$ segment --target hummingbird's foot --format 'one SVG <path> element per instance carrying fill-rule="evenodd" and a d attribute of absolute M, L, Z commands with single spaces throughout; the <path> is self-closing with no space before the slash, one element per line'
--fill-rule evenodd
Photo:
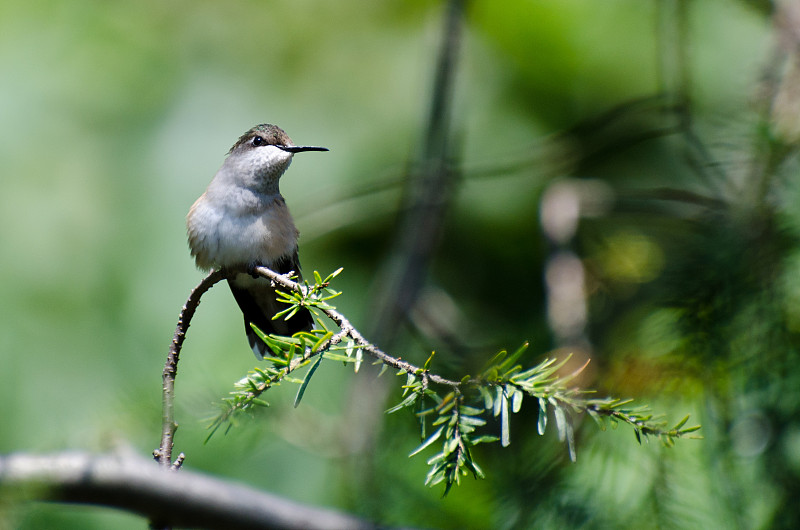
<path fill-rule="evenodd" d="M 251 263 L 247 265 L 247 271 L 249 275 L 255 279 L 257 279 L 261 277 L 261 273 L 260 275 L 256 270 L 256 268 L 263 266 L 263 264 L 259 262 L 251 262 Z"/>

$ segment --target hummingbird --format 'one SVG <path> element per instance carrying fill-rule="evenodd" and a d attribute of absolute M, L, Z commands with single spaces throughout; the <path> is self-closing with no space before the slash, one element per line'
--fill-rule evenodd
<path fill-rule="evenodd" d="M 287 320 L 280 318 L 273 321 L 273 316 L 288 306 L 278 301 L 270 279 L 255 275 L 252 271 L 256 266 L 265 266 L 281 274 L 294 273 L 301 277 L 298 255 L 298 231 L 279 188 L 280 179 L 291 163 L 294 154 L 309 151 L 329 151 L 325 147 L 296 146 L 281 128 L 271 124 L 261 124 L 250 129 L 237 140 L 204 193 L 194 203 L 187 216 L 188 244 L 197 266 L 203 270 L 215 269 L 232 270 L 226 279 L 243 316 L 247 339 L 256 357 L 261 361 L 267 352 L 267 346 L 250 327 L 251 322 L 266 334 L 289 335 L 312 327 L 313 319 L 309 311 L 303 307 Z"/>

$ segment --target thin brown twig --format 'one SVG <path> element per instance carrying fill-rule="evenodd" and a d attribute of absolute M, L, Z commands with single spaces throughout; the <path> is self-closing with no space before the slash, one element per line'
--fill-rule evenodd
<path fill-rule="evenodd" d="M 182 453 L 173 464 L 172 455 L 175 432 L 178 426 L 174 418 L 174 388 L 178 362 L 183 343 L 192 318 L 200 302 L 202 295 L 214 285 L 226 276 L 221 270 L 215 270 L 206 276 L 192 291 L 181 311 L 162 374 L 162 427 L 161 444 L 153 453 L 155 458 L 163 468 L 179 469 L 185 457 Z"/>

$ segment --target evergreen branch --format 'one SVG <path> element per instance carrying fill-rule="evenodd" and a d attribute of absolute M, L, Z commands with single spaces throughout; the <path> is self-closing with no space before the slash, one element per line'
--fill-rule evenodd
<path fill-rule="evenodd" d="M 410 373 L 420 374 L 424 369 L 401 359 L 389 355 L 365 339 L 357 329 L 351 324 L 347 318 L 326 303 L 328 298 L 320 298 L 318 294 L 328 288 L 328 282 L 341 272 L 341 268 L 330 275 L 322 282 L 312 286 L 299 284 L 286 275 L 282 275 L 265 267 L 256 267 L 255 272 L 270 279 L 276 285 L 288 290 L 292 295 L 283 293 L 283 299 L 310 308 L 317 308 L 338 326 L 341 331 L 341 339 L 348 337 L 353 341 L 355 345 L 385 365 Z M 430 380 L 435 383 L 453 387 L 458 387 L 461 383 L 457 381 L 453 381 L 431 373 Z M 323 349 L 336 343 L 323 344 Z"/>
<path fill-rule="evenodd" d="M 444 495 L 467 474 L 483 478 L 483 472 L 474 460 L 470 449 L 480 443 L 499 441 L 503 447 L 510 445 L 511 415 L 520 412 L 525 395 L 534 399 L 539 411 L 537 426 L 540 435 L 545 433 L 550 413 L 554 419 L 559 439 L 566 444 L 571 460 L 576 460 L 573 418 L 575 414 L 588 414 L 605 430 L 605 420 L 631 425 L 640 444 L 642 437 L 656 436 L 669 448 L 679 438 L 692 436 L 701 426 L 685 427 L 688 416 L 670 429 L 665 421 L 654 416 L 647 407 L 628 407 L 632 400 L 588 398 L 592 391 L 571 387 L 571 381 L 584 370 L 588 362 L 572 373 L 562 374 L 563 369 L 570 357 L 561 360 L 547 359 L 527 370 L 518 362 L 529 348 L 527 342 L 511 354 L 503 350 L 491 359 L 476 377 L 466 376 L 460 381 L 451 380 L 431 372 L 433 353 L 421 367 L 387 354 L 365 339 L 351 323 L 327 301 L 342 294 L 329 287 L 341 268 L 324 279 L 316 271 L 314 284 L 295 282 L 290 275 L 281 275 L 265 267 L 256 267 L 255 272 L 270 279 L 278 290 L 279 298 L 289 306 L 274 318 L 306 308 L 315 316 L 316 328 L 287 337 L 266 334 L 253 327 L 275 356 L 265 358 L 272 367 L 256 368 L 236 384 L 234 389 L 223 402 L 224 410 L 210 425 L 212 435 L 223 425 L 233 426 L 237 414 L 267 405 L 259 396 L 284 380 L 301 384 L 294 405 L 299 403 L 312 375 L 324 358 L 354 364 L 357 372 L 364 352 L 406 378 L 401 402 L 386 412 L 391 413 L 404 409 L 412 409 L 419 419 L 422 444 L 409 455 L 414 456 L 436 443 L 441 443 L 441 450 L 427 461 L 430 469 L 425 482 L 430 486 L 444 482 Z M 500 418 L 500 436 L 478 432 L 492 416 Z M 292 372 L 311 363 L 317 357 L 303 380 L 290 377 Z M 338 331 L 329 330 L 319 315 L 325 315 L 339 327 Z M 428 423 L 434 432 L 428 436 Z"/>

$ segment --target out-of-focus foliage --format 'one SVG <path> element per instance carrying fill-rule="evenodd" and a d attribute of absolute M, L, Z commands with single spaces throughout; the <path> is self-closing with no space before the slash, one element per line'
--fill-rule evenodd
<path fill-rule="evenodd" d="M 189 467 L 227 476 L 298 500 L 342 508 L 386 524 L 449 528 L 794 527 L 800 516 L 795 500 L 800 489 L 800 284 L 796 80 L 791 54 L 798 24 L 789 1 L 772 5 L 734 0 L 511 0 L 503 3 L 475 0 L 468 5 L 451 114 L 461 179 L 420 297 L 392 351 L 420 364 L 436 349 L 438 364 L 454 375 L 480 371 L 486 351 L 530 341 L 532 352 L 591 363 L 577 383 L 648 403 L 675 423 L 688 411 L 703 428 L 704 441 L 639 446 L 625 429 L 604 433 L 575 424 L 578 463 L 572 464 L 553 431 L 538 437 L 535 408 L 514 415 L 512 447 L 476 446 L 487 480 L 463 482 L 444 499 L 424 486 L 425 459 L 397 459 L 421 443 L 409 419 L 381 413 L 401 397 L 362 392 L 389 384 L 364 370 L 362 386 L 351 396 L 352 374 L 321 365 L 297 410 L 292 407 L 293 392 L 276 392 L 257 420 L 205 444 L 205 417 L 252 362 L 234 301 L 222 288 L 206 295 L 185 344 L 177 384 L 178 443 Z M 296 160 L 281 187 L 301 231 L 301 258 L 307 271 L 344 268 L 337 307 L 362 329 L 370 325 L 373 283 L 394 231 L 405 170 L 420 150 L 444 8 L 440 2 L 128 2 L 7 0 L 0 4 L 0 271 L 0 450 L 103 449 L 123 443 L 146 455 L 159 443 L 160 372 L 179 309 L 198 276 L 187 253 L 183 218 L 237 137 L 255 123 L 276 122 L 299 143 L 328 146 L 331 153 Z M 19 528 L 141 528 L 137 518 L 86 508 L 0 505 L 0 526 Z"/>

